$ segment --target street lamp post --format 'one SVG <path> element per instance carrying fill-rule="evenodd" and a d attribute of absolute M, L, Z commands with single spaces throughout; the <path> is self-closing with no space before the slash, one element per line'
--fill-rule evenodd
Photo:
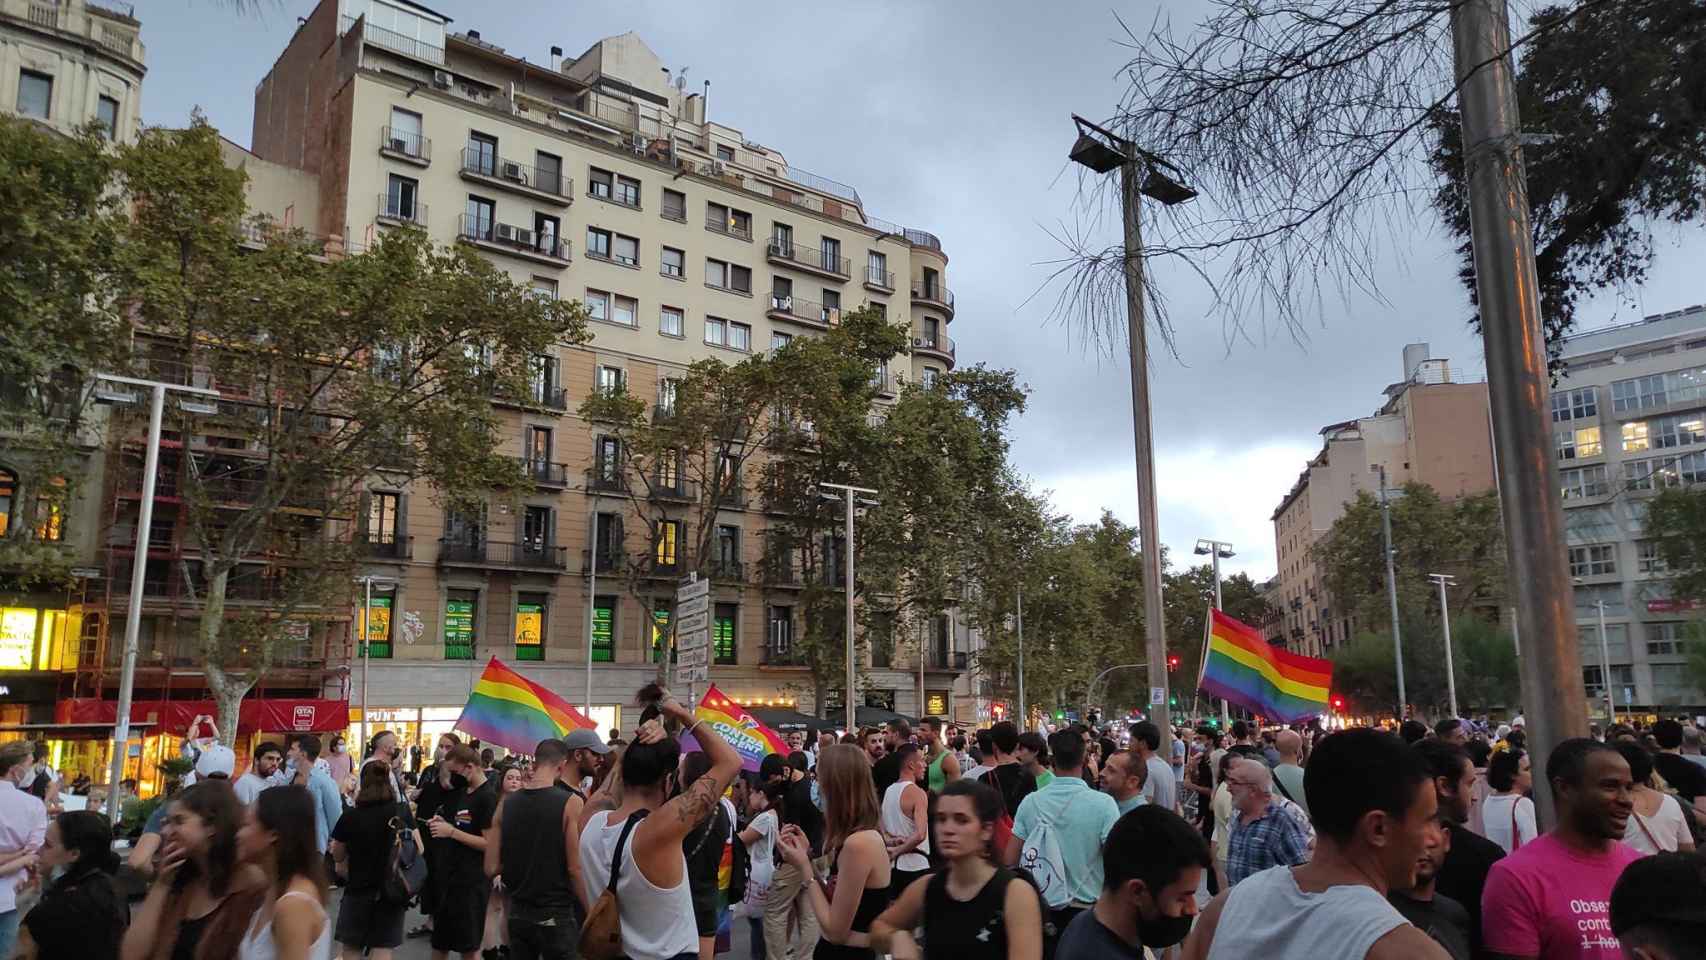
<path fill-rule="evenodd" d="M 1458 716 L 1458 704 L 1456 695 L 1450 620 L 1446 590 L 1447 586 L 1454 584 L 1454 577 L 1444 574 L 1430 574 L 1429 578 L 1436 583 L 1438 587 L 1442 622 L 1450 715 L 1454 718 Z"/>
<path fill-rule="evenodd" d="M 1161 732 L 1160 753 L 1170 755 L 1172 734 L 1166 693 L 1167 684 L 1162 601 L 1161 539 L 1159 535 L 1151 402 L 1149 393 L 1141 230 L 1141 197 L 1147 195 L 1169 206 L 1195 198 L 1196 192 L 1171 178 L 1162 168 L 1178 172 L 1174 166 L 1102 127 L 1073 114 L 1078 136 L 1068 156 L 1097 174 L 1120 170 L 1125 283 L 1139 523 L 1142 545 L 1146 659 L 1151 690 L 1164 691 L 1151 712 Z"/>
<path fill-rule="evenodd" d="M 1230 543 L 1211 540 L 1199 539 L 1195 544 L 1194 554 L 1211 556 L 1214 583 L 1213 588 L 1214 610 L 1222 610 L 1222 596 L 1220 560 L 1224 558 L 1233 558 L 1235 554 Z M 1221 714 L 1223 726 L 1230 726 L 1229 710 L 1225 700 L 1221 698 Z M 1199 668 L 1199 683 L 1201 673 Z"/>
<path fill-rule="evenodd" d="M 1404 719 L 1407 707 L 1401 633 L 1396 585 L 1386 468 L 1383 464 L 1377 464 L 1373 468 L 1379 478 L 1382 531 L 1395 660 L 1399 719 Z"/>
<path fill-rule="evenodd" d="M 106 374 L 97 374 L 96 400 L 103 403 L 126 404 L 137 402 L 137 397 L 129 392 L 104 390 L 98 384 L 103 382 L 150 389 L 150 424 L 136 534 L 137 542 L 133 556 L 118 700 L 109 773 L 109 818 L 115 822 L 123 815 L 119 807 L 119 785 L 122 780 L 130 732 L 130 715 L 133 697 L 147 559 L 151 544 L 151 527 L 165 400 L 168 392 L 218 398 L 218 392 L 212 389 Z M 202 408 L 186 406 L 192 412 L 207 412 Z"/>
<path fill-rule="evenodd" d="M 845 511 L 844 527 L 845 655 L 845 691 L 844 695 L 845 729 L 850 732 L 856 730 L 854 696 L 854 521 L 858 506 L 878 506 L 880 501 L 856 496 L 860 494 L 876 495 L 875 489 L 856 487 L 844 484 L 818 483 L 821 488 L 841 491 L 840 495 L 819 493 L 821 499 L 843 502 Z"/>
<path fill-rule="evenodd" d="M 397 581 L 388 577 L 376 577 L 369 574 L 355 579 L 364 586 L 364 605 L 360 623 L 361 634 L 359 639 L 362 664 L 359 707 L 362 718 L 362 737 L 364 741 L 371 736 L 372 729 L 367 710 L 368 675 L 370 658 L 372 595 L 375 584 L 385 587 L 396 587 Z"/>
<path fill-rule="evenodd" d="M 1025 694 L 1024 665 L 1023 597 L 1022 583 L 1017 589 L 1016 604 L 1016 618 L 1018 651 L 1017 664 L 1017 688 L 1019 727 L 1022 733 L 1026 730 L 1028 718 Z"/>
<path fill-rule="evenodd" d="M 1608 725 L 1616 723 L 1615 703 L 1610 670 L 1609 649 L 1605 619 L 1605 604 L 1603 600 L 1596 601 L 1598 629 L 1602 663 L 1602 688 L 1608 711 Z"/>

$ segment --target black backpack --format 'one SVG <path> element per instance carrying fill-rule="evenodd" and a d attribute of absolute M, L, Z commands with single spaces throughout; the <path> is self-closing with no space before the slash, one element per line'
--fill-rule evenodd
<path fill-rule="evenodd" d="M 427 878 L 427 864 L 422 853 L 416 846 L 412 827 L 403 808 L 399 807 L 398 812 L 388 822 L 388 827 L 392 832 L 392 840 L 379 893 L 380 901 L 391 905 L 406 906 L 418 898 Z"/>

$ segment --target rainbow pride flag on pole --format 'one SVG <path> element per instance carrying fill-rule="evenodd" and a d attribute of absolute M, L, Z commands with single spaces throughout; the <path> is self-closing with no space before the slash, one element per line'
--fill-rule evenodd
<path fill-rule="evenodd" d="M 1333 666 L 1329 660 L 1301 656 L 1274 647 L 1263 640 L 1257 630 L 1216 610 L 1212 610 L 1207 654 L 1202 670 L 1201 690 L 1280 723 L 1296 723 L 1328 712 Z"/>
<path fill-rule="evenodd" d="M 543 686 L 528 680 L 493 656 L 479 678 L 455 726 L 469 735 L 520 753 L 531 753 L 541 740 L 561 737 L 577 729 L 592 728 L 595 724 L 576 710 L 566 701 Z"/>
<path fill-rule="evenodd" d="M 756 772 L 765 755 L 772 753 L 788 754 L 789 750 L 785 740 L 775 731 L 761 723 L 739 704 L 726 696 L 713 684 L 706 690 L 695 711 L 695 716 L 714 728 L 741 755 L 744 770 Z M 683 735 L 681 742 L 683 752 L 689 752 L 700 749 L 696 739 L 689 735 Z"/>

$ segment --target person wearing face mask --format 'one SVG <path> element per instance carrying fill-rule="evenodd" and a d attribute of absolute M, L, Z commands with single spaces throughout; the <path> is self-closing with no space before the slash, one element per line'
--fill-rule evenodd
<path fill-rule="evenodd" d="M 113 877 L 119 862 L 112 850 L 112 832 L 105 817 L 93 811 L 74 811 L 61 814 L 47 829 L 36 867 L 46 884 L 40 901 L 24 918 L 19 938 L 19 958 L 81 957 L 90 960 L 116 960 L 129 918 L 128 906 L 114 886 Z"/>
<path fill-rule="evenodd" d="M 374 734 L 367 745 L 363 762 L 363 768 L 376 761 L 384 762 L 387 766 L 389 779 L 392 785 L 395 802 L 402 803 L 406 796 L 399 762 L 402 751 L 401 745 L 393 732 L 383 730 Z"/>
<path fill-rule="evenodd" d="M 0 957 L 10 956 L 17 934 L 20 916 L 16 906 L 16 890 L 27 878 L 27 872 L 36 866 L 37 852 L 44 841 L 48 826 L 46 807 L 40 799 L 18 788 L 23 776 L 32 770 L 32 749 L 28 741 L 16 741 L 0 746 Z"/>
<path fill-rule="evenodd" d="M 1004 803 L 996 789 L 968 778 L 948 783 L 939 798 L 935 815 L 936 839 L 946 867 L 906 884 L 899 897 L 872 922 L 868 940 L 878 955 L 887 953 L 900 960 L 1039 960 L 1042 952 L 1042 917 L 1040 899 L 1034 888 L 1008 869 L 996 866 L 991 857 L 995 822 L 1004 812 Z M 911 933 L 922 926 L 926 948 L 921 952 Z"/>
<path fill-rule="evenodd" d="M 351 775 L 353 768 L 353 761 L 349 753 L 343 736 L 339 734 L 331 736 L 329 744 L 329 754 L 326 758 L 328 774 L 341 795 L 347 799 L 352 794 Z"/>
<path fill-rule="evenodd" d="M 451 732 L 439 736 L 433 756 L 433 763 L 423 770 L 415 796 L 415 816 L 420 823 L 427 824 L 438 814 L 441 805 L 467 791 L 467 781 L 448 760 L 452 751 L 461 746 L 461 739 Z M 432 935 L 443 891 L 444 864 L 440 861 L 447 845 L 431 841 L 426 847 L 427 879 L 420 896 L 420 904 L 425 918 L 421 924 L 409 931 L 408 937 L 412 939 L 428 937 Z"/>
<path fill-rule="evenodd" d="M 1141 805 L 1118 820 L 1103 845 L 1104 886 L 1092 909 L 1073 919 L 1062 936 L 1056 954 L 1057 960 L 1130 960 L 1144 948 L 1158 950 L 1180 943 L 1188 933 L 1197 912 L 1195 893 L 1206 871 L 1213 869 L 1210 851 L 1199 831 L 1178 815 L 1155 805 Z"/>

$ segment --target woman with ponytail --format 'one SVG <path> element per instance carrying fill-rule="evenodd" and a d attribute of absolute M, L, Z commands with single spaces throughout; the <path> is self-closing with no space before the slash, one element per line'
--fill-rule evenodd
<path fill-rule="evenodd" d="M 116 891 L 112 877 L 120 864 L 112 848 L 112 834 L 106 817 L 91 811 L 66 811 L 49 824 L 43 845 L 39 850 L 36 869 L 45 886 L 41 900 L 23 920 L 18 955 L 23 958 L 78 957 L 90 960 L 116 960 L 129 917 L 126 900 Z"/>

